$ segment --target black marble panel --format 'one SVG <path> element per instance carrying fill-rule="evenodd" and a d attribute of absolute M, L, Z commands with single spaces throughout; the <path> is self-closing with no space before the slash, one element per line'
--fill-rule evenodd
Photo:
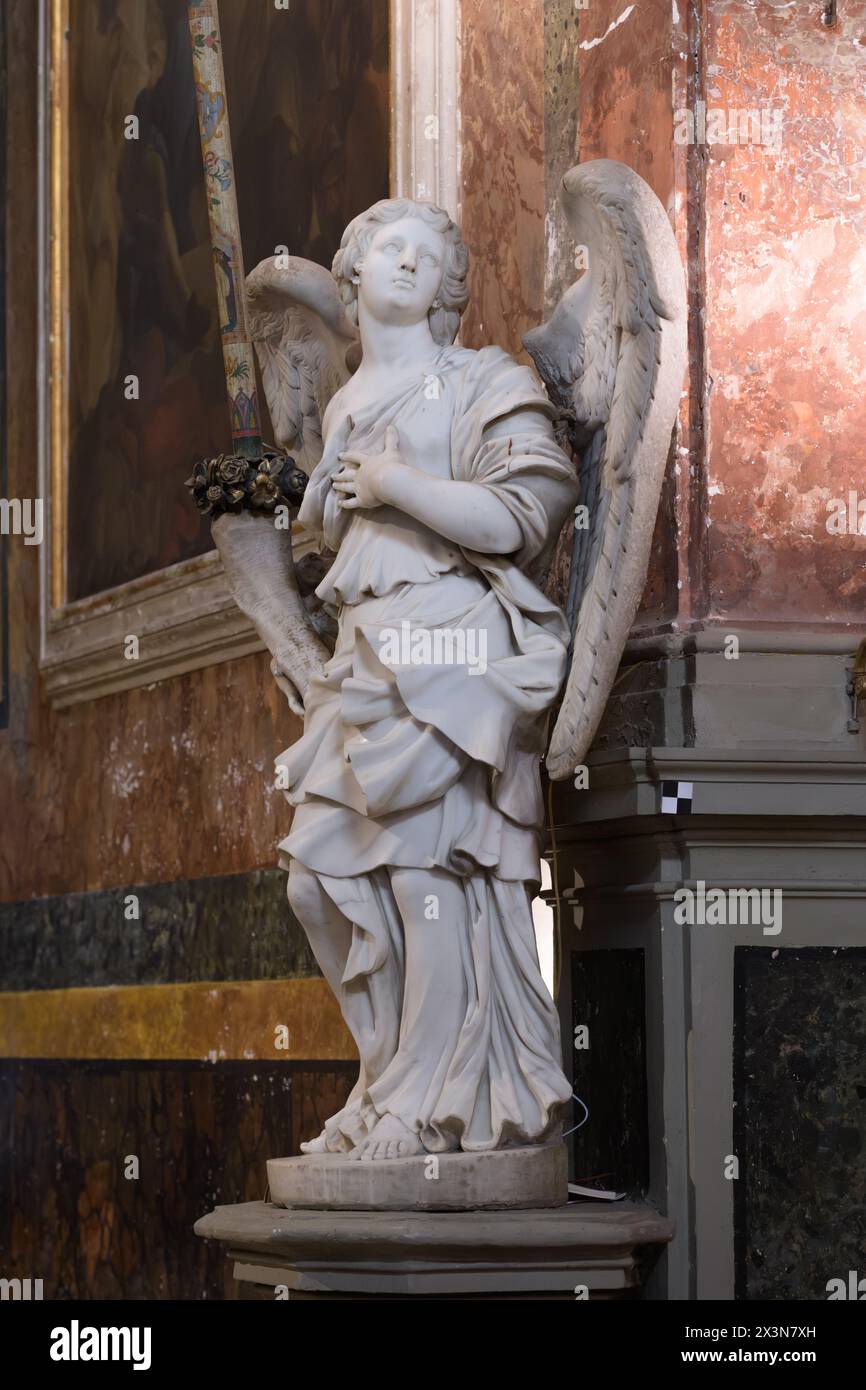
<path fill-rule="evenodd" d="M 574 1037 L 563 1040 L 573 1057 L 574 1092 L 588 1109 L 588 1119 L 582 1105 L 575 1102 L 573 1125 L 580 1125 L 572 1137 L 575 1180 L 585 1185 L 626 1191 L 631 1197 L 645 1194 L 649 1185 L 649 1166 L 644 999 L 644 951 L 638 948 L 586 950 L 572 952 L 573 1027 L 588 1026 L 589 1048 L 574 1049 Z"/>
<path fill-rule="evenodd" d="M 137 886 L 0 904 L 0 990 L 28 990 L 91 986 L 159 984 L 318 975 L 318 970 L 303 931 L 290 910 L 286 896 L 286 874 L 279 869 Z M 137 896 L 139 919 L 127 920 L 127 898 Z"/>
<path fill-rule="evenodd" d="M 217 1205 L 264 1198 L 267 1158 L 297 1153 L 299 1141 L 314 1134 L 318 1121 L 342 1106 L 358 1072 L 352 1064 L 233 1062 L 217 1064 L 176 1063 L 7 1061 L 0 1063 L 0 1275 L 44 1279 L 44 1298 L 203 1300 L 237 1297 L 238 1291 L 222 1248 L 193 1235 L 194 1220 Z M 125 1177 L 132 1155 L 138 1159 L 138 1178 Z"/>
<path fill-rule="evenodd" d="M 847 1279 L 851 1269 L 866 1277 L 866 949 L 741 947 L 735 952 L 734 1146 L 740 1173 L 735 1185 L 736 1297 L 746 1299 L 826 1299 L 829 1279 Z"/>

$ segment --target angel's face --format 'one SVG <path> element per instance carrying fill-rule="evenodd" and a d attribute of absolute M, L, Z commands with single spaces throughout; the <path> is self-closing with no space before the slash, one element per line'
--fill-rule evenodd
<path fill-rule="evenodd" d="M 420 218 L 409 216 L 378 227 L 370 242 L 359 267 L 359 303 L 378 322 L 396 324 L 411 324 L 425 319 L 440 288 L 445 261 L 446 245 L 444 236 Z"/>

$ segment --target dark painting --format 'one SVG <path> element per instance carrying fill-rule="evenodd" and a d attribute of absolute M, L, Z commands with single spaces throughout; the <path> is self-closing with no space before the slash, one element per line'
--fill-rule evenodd
<path fill-rule="evenodd" d="M 230 439 L 185 0 L 72 0 L 70 11 L 68 248 L 70 285 L 68 600 L 85 597 L 211 549 L 210 529 L 193 508 L 183 484 L 196 458 L 226 450 Z M 388 0 L 294 0 L 286 11 L 267 0 L 234 0 L 221 6 L 223 51 L 246 269 L 281 247 L 329 266 L 347 221 L 388 192 Z M 127 140 L 128 116 L 137 117 L 137 138 Z"/>

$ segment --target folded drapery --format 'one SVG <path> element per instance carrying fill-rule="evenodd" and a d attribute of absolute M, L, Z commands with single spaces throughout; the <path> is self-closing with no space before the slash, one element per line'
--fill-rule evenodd
<path fill-rule="evenodd" d="M 326 450 L 310 481 L 300 519 L 338 554 L 318 593 L 340 617 L 335 655 L 308 691 L 303 737 L 277 759 L 296 812 L 281 855 L 315 875 L 333 909 L 304 924 L 317 954 L 344 950 L 339 1002 L 361 1052 L 361 1075 L 348 1105 L 325 1126 L 326 1147 L 349 1151 L 385 1113 L 398 1117 L 431 1152 L 533 1142 L 554 1133 L 571 1091 L 560 1066 L 558 1018 L 539 971 L 531 914 L 531 888 L 539 878 L 540 767 L 546 716 L 565 671 L 567 631 L 562 615 L 521 571 L 557 532 L 576 497 L 575 471 L 554 441 L 549 404 L 534 373 L 498 350 L 443 349 L 418 380 L 341 425 L 326 419 Z M 390 507 L 341 513 L 330 485 L 340 449 L 379 449 L 388 424 L 396 427 L 405 461 L 425 472 L 491 487 L 518 522 L 523 543 L 512 557 L 463 551 Z M 437 647 L 428 634 L 449 634 Z"/>

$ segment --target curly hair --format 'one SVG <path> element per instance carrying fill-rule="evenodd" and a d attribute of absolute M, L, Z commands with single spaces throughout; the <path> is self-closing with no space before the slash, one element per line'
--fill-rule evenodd
<path fill-rule="evenodd" d="M 341 299 L 353 324 L 358 325 L 357 283 L 352 283 L 371 240 L 379 226 L 410 216 L 421 218 L 443 236 L 446 244 L 444 268 L 436 306 L 428 311 L 428 321 L 433 339 L 442 346 L 450 345 L 456 339 L 460 318 L 470 298 L 467 283 L 469 255 L 459 229 L 446 212 L 431 203 L 400 198 L 382 200 L 360 214 L 347 226 L 332 264 L 332 273 L 337 283 Z"/>

